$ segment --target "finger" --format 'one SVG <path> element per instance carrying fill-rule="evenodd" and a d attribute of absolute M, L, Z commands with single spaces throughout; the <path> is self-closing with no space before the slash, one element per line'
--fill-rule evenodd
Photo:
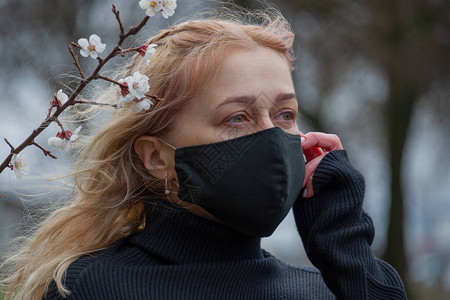
<path fill-rule="evenodd" d="M 322 154 L 323 153 L 322 149 L 314 147 L 309 149 L 304 150 L 302 149 L 305 158 L 305 162 L 307 162 Z M 305 134 L 299 130 L 298 131 L 299 136 L 300 134 L 302 145 L 302 147 L 305 140 Z"/>
<path fill-rule="evenodd" d="M 338 136 L 334 134 L 327 134 L 319 132 L 310 132 L 304 135 L 305 139 L 302 145 L 303 149 L 309 149 L 313 147 L 317 147 L 322 148 L 328 152 L 334 150 L 340 150 L 344 149 Z"/>
<path fill-rule="evenodd" d="M 317 157 L 310 161 L 305 165 L 305 175 L 302 187 L 303 189 L 307 184 L 307 182 L 309 179 L 314 173 L 321 160 L 322 160 L 325 155 L 325 153 L 321 154 L 323 155 Z"/>
<path fill-rule="evenodd" d="M 306 162 L 307 162 L 322 154 L 323 152 L 322 148 L 314 147 L 306 149 L 303 148 L 303 143 L 304 143 L 306 139 L 305 134 L 299 130 L 298 132 L 301 137 L 302 141 L 302 147 L 303 153 L 305 157 Z"/>
<path fill-rule="evenodd" d="M 319 156 L 323 154 L 323 150 L 320 148 L 316 147 L 312 147 L 312 148 L 302 150 L 305 156 L 307 162 L 308 162 Z"/>
<path fill-rule="evenodd" d="M 313 178 L 312 174 L 308 179 L 306 185 L 306 186 L 303 191 L 302 197 L 305 198 L 309 198 L 313 196 L 314 194 L 313 188 L 312 185 L 312 176 Z"/>

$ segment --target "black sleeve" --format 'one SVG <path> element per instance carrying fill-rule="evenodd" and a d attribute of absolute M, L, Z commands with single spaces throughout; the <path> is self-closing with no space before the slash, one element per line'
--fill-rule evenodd
<path fill-rule="evenodd" d="M 47 290 L 44 294 L 41 300 L 70 300 L 74 299 L 78 300 L 87 299 L 92 299 L 84 295 L 84 289 L 90 285 L 86 281 L 86 273 L 88 273 L 90 265 L 94 259 L 92 255 L 87 255 L 77 259 L 77 260 L 70 265 L 63 279 L 63 283 L 65 288 L 70 292 L 65 298 L 60 294 L 56 284 L 54 280 L 52 280 Z"/>
<path fill-rule="evenodd" d="M 370 248 L 374 237 L 374 228 L 372 220 L 368 214 L 362 209 L 365 187 L 364 179 L 360 172 L 353 168 L 349 161 L 345 150 L 336 150 L 329 153 L 322 159 L 313 176 L 314 197 L 306 199 L 300 195 L 296 201 L 293 209 L 296 223 L 307 254 L 311 262 L 319 269 L 328 288 L 340 299 L 396 299 L 407 299 L 400 277 L 393 267 L 387 263 L 375 257 Z"/>
<path fill-rule="evenodd" d="M 53 281 L 52 280 L 47 290 L 44 294 L 41 300 L 65 300 L 68 298 L 64 298 L 58 291 L 56 283 Z"/>

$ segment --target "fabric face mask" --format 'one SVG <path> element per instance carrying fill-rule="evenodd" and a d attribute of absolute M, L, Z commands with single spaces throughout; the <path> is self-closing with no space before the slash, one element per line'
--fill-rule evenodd
<path fill-rule="evenodd" d="M 178 197 L 182 200 L 198 205 L 230 227 L 251 236 L 258 237 L 265 237 L 271 235 L 289 212 L 300 192 L 304 177 L 304 162 L 300 136 L 287 133 L 278 126 L 251 134 L 215 143 L 179 148 L 175 150 L 175 167 L 179 183 Z"/>

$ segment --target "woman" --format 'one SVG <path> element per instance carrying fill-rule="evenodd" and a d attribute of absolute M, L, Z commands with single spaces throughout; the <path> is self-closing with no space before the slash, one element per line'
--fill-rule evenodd
<path fill-rule="evenodd" d="M 296 123 L 298 108 L 291 74 L 294 60 L 292 46 L 294 36 L 287 21 L 274 9 L 252 15 L 259 23 L 241 21 L 250 16 L 233 11 L 224 15 L 181 23 L 160 32 L 145 43 L 158 45 L 154 60 L 147 66 L 137 54 L 117 77 L 139 71 L 150 78 L 150 93 L 164 99 L 149 110 L 136 113 L 128 105 L 115 111 L 113 118 L 96 134 L 87 141 L 79 155 L 75 180 L 77 192 L 71 204 L 52 213 L 15 259 L 15 270 L 10 279 L 10 298 L 29 299 L 202 299 L 405 299 L 404 289 L 397 273 L 390 265 L 374 257 L 370 249 L 374 234 L 372 220 L 362 209 L 364 181 L 360 173 L 352 167 L 337 136 L 321 133 L 300 133 Z M 305 268 L 286 265 L 259 247 L 261 237 L 270 235 L 292 207 L 299 232 L 310 260 L 318 268 Z M 115 103 L 120 96 L 116 87 L 102 94 L 100 101 L 111 99 Z"/>

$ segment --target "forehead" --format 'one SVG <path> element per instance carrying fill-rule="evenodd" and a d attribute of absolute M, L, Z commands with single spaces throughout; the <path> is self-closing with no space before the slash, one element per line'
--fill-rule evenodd
<path fill-rule="evenodd" d="M 240 95 L 253 95 L 256 97 L 262 94 L 273 98 L 281 92 L 294 92 L 292 77 L 289 66 L 284 57 L 272 49 L 264 47 L 259 47 L 253 50 L 239 48 L 228 51 L 223 59 L 211 76 L 201 88 L 197 92 L 195 99 L 192 103 L 196 109 L 208 109 L 216 107 L 228 97 Z"/>

